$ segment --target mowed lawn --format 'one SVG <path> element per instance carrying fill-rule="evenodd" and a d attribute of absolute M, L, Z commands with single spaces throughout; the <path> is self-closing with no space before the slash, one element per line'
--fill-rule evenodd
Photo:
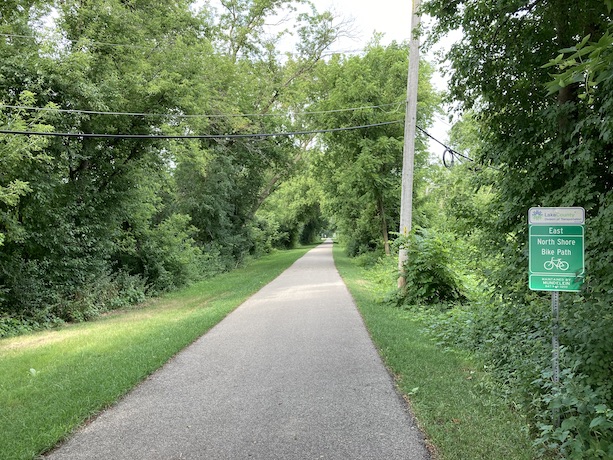
<path fill-rule="evenodd" d="M 183 290 L 126 310 L 111 313 L 93 322 L 69 325 L 53 330 L 0 340 L 0 459 L 31 459 L 48 450 L 88 419 L 110 405 L 180 351 L 215 325 L 250 296 L 281 273 L 310 248 L 277 252 L 249 263 L 247 267 L 201 282 Z"/>

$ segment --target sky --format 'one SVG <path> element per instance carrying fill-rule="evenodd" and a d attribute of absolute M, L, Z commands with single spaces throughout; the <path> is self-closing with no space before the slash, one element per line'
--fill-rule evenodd
<path fill-rule="evenodd" d="M 344 38 L 333 47 L 334 51 L 347 51 L 363 49 L 373 36 L 374 32 L 384 33 L 383 45 L 394 41 L 401 42 L 409 39 L 410 35 L 412 0 L 312 0 L 318 11 L 330 10 L 337 16 L 353 20 L 353 25 L 355 34 L 354 38 Z M 450 127 L 448 122 L 445 118 L 439 117 L 431 128 L 426 131 L 444 143 L 448 143 L 448 131 Z M 433 83 L 437 89 L 442 91 L 446 89 L 447 81 L 438 71 L 433 79 Z M 430 140 L 429 150 L 436 157 L 441 158 L 445 148 Z M 431 53 L 422 54 L 422 56 L 434 63 Z"/>
<path fill-rule="evenodd" d="M 408 40 L 410 33 L 411 11 L 412 0 L 312 0 L 319 11 L 330 10 L 338 16 L 354 20 L 355 31 L 357 35 L 354 39 L 345 39 L 334 49 L 362 49 L 372 37 L 374 32 L 380 32 L 385 34 L 383 42 L 388 43 L 394 40 L 399 41 Z"/>
<path fill-rule="evenodd" d="M 319 12 L 329 10 L 340 19 L 352 20 L 352 37 L 342 37 L 330 50 L 347 53 L 364 49 L 373 36 L 375 32 L 384 34 L 382 43 L 387 44 L 393 41 L 401 42 L 409 39 L 412 7 L 412 0 L 311 0 Z M 448 143 L 448 131 L 450 126 L 445 117 L 438 117 L 433 126 L 427 129 L 428 133 L 435 137 L 444 143 Z M 436 73 L 433 79 L 433 83 L 437 89 L 442 91 L 446 89 L 446 80 L 440 73 Z M 429 149 L 434 157 L 441 158 L 445 148 L 430 140 Z M 434 63 L 433 54 L 422 54 L 422 56 Z M 218 0 L 203 0 L 214 6 L 218 4 Z"/>

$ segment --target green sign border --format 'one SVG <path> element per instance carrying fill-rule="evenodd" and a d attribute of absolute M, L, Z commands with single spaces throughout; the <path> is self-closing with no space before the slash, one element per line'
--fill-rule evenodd
<path fill-rule="evenodd" d="M 540 210 L 540 208 L 531 208 L 529 212 L 529 289 L 537 291 L 552 291 L 579 292 L 584 281 L 585 269 L 585 239 L 584 212 L 583 208 L 541 208 L 547 212 L 562 211 L 574 210 L 576 216 L 582 218 L 571 222 L 567 221 L 554 222 L 555 217 L 547 222 L 538 222 L 533 221 L 534 210 Z M 573 272 L 562 271 L 554 272 L 532 271 L 534 258 L 542 259 L 541 255 L 533 254 L 537 247 L 543 247 L 533 245 L 533 239 L 539 237 L 557 238 L 563 235 L 564 239 L 572 239 L 579 242 L 578 247 L 581 252 L 581 266 L 577 268 L 577 255 L 573 259 Z M 561 228 L 567 232 L 541 235 L 538 230 L 550 227 Z M 558 247 L 554 245 L 552 249 L 557 251 Z M 579 209 L 581 214 L 576 214 Z"/>
<path fill-rule="evenodd" d="M 568 276 L 574 273 L 576 277 L 582 275 L 585 271 L 584 248 L 584 226 L 580 225 L 531 225 L 529 231 L 529 270 L 531 275 L 536 274 L 547 276 L 555 275 L 562 276 Z M 570 268 L 562 270 L 555 267 L 550 270 L 540 268 L 544 260 L 550 257 L 563 257 L 565 254 L 557 254 L 558 250 L 570 250 L 571 248 L 555 243 L 561 239 L 574 242 L 572 249 L 575 254 L 565 261 L 570 264 Z M 547 249 L 554 253 L 544 255 L 537 252 L 541 249 L 545 250 L 542 245 L 535 244 L 535 241 L 540 239 L 553 241 L 553 243 L 548 243 Z M 558 232 L 551 233 L 538 231 L 542 229 L 554 229 Z"/>

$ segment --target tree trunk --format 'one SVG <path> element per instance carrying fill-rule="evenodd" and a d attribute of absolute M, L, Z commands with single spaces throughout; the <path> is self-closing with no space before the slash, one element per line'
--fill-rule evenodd
<path fill-rule="evenodd" d="M 572 46 L 576 40 L 569 28 L 569 20 L 565 12 L 560 11 L 556 23 L 557 44 L 560 49 Z M 571 112 L 562 111 L 558 118 L 558 127 L 559 133 L 562 139 L 562 154 L 564 154 L 569 145 L 567 137 L 573 129 L 575 114 Z M 577 92 L 578 84 L 575 83 L 560 89 L 558 93 L 557 102 L 560 107 L 563 107 L 565 104 L 577 101 Z"/>
<path fill-rule="evenodd" d="M 385 211 L 382 197 L 378 197 L 378 210 L 381 220 L 381 227 L 384 244 L 384 247 L 386 256 L 390 256 L 391 254 L 390 248 L 388 228 L 386 219 L 385 215 Z"/>

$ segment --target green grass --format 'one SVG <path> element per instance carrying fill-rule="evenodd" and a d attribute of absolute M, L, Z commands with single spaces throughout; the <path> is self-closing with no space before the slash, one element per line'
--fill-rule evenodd
<path fill-rule="evenodd" d="M 424 334 L 422 324 L 408 311 L 388 306 L 376 301 L 374 292 L 378 290 L 368 278 L 365 270 L 346 257 L 341 249 L 335 247 L 334 254 L 337 267 L 354 298 L 363 317 L 367 327 L 387 366 L 396 377 L 399 389 L 407 398 L 436 458 L 443 460 L 475 460 L 479 459 L 496 460 L 527 460 L 535 458 L 524 419 L 509 407 L 495 391 L 491 391 L 494 384 L 478 363 L 467 355 L 440 348 Z"/>
<path fill-rule="evenodd" d="M 310 248 L 307 247 L 273 254 L 252 262 L 246 267 L 194 285 L 181 291 L 150 301 L 146 305 L 107 315 L 94 322 L 70 325 L 59 329 L 0 340 L 0 459 L 31 459 L 51 448 L 89 418 L 110 405 L 158 368 L 174 355 L 207 331 L 250 296 L 277 276 Z"/>

